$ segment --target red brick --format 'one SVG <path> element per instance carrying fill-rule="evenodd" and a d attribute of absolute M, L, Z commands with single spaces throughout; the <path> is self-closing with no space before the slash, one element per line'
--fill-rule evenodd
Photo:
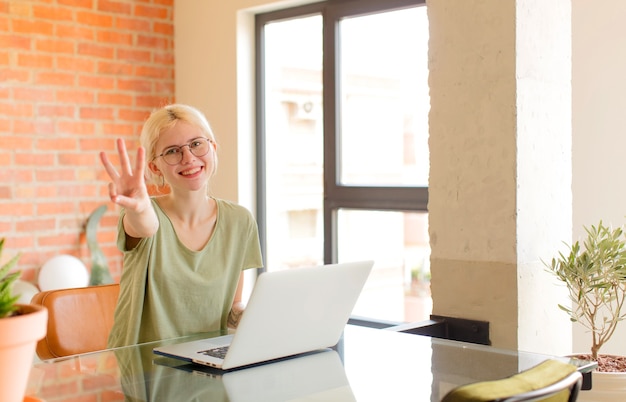
<path fill-rule="evenodd" d="M 87 153 L 81 153 L 73 154 L 65 153 L 58 156 L 59 160 L 59 164 L 62 166 L 76 166 L 74 167 L 83 166 L 95 166 L 99 163 L 99 159 L 95 153 L 91 154 Z"/>
<path fill-rule="evenodd" d="M 84 107 L 80 109 L 80 119 L 85 119 L 112 120 L 114 116 L 112 108 L 106 107 Z"/>
<path fill-rule="evenodd" d="M 106 30 L 108 31 L 101 31 L 97 33 L 97 38 L 98 42 L 103 43 L 108 43 L 120 45 L 133 46 L 133 35 L 126 33 L 114 31 Z"/>
<path fill-rule="evenodd" d="M 0 209 L 3 215 L 12 216 L 10 215 L 19 216 L 33 216 L 35 212 L 35 206 L 31 203 L 25 203 L 22 201 L 18 202 L 10 203 L 4 203 L 0 204 Z M 13 239 L 13 236 L 9 237 Z"/>
<path fill-rule="evenodd" d="M 8 135 L 2 137 L 2 144 L 8 148 L 15 150 L 26 150 L 33 149 L 34 143 L 36 141 L 32 138 L 24 136 Z M 5 172 L 0 171 L 0 178 L 3 173 Z"/>
<path fill-rule="evenodd" d="M 20 170 L 13 168 L 9 169 L 4 169 L 0 171 L 0 182 L 14 182 L 27 183 L 33 181 L 34 173 L 31 169 L 27 170 Z"/>
<path fill-rule="evenodd" d="M 78 140 L 74 138 L 68 137 L 63 138 L 46 138 L 38 139 L 37 144 L 37 149 L 44 151 L 59 151 L 78 150 Z"/>
<path fill-rule="evenodd" d="M 32 9 L 32 13 L 35 18 L 44 20 L 67 21 L 73 21 L 73 12 L 71 9 L 64 7 L 51 6 L 35 4 Z"/>
<path fill-rule="evenodd" d="M 164 19 L 169 17 L 169 13 L 168 8 L 162 7 L 154 7 L 142 5 L 136 5 L 134 11 L 134 15 L 141 17 L 157 18 Z"/>
<path fill-rule="evenodd" d="M 73 213 L 75 207 L 73 202 L 64 202 L 59 201 L 55 202 L 39 202 L 36 207 L 37 215 L 47 215 L 66 214 Z M 72 235 L 70 236 L 76 237 L 76 235 Z"/>
<path fill-rule="evenodd" d="M 119 49 L 117 52 L 117 59 L 120 60 L 138 62 L 151 62 L 151 52 L 147 51 L 138 50 L 124 49 Z"/>
<path fill-rule="evenodd" d="M 10 49 L 15 49 L 30 50 L 32 41 L 31 37 L 27 37 L 16 35 L 7 34 L 9 35 L 0 35 L 0 48 L 5 50 Z"/>
<path fill-rule="evenodd" d="M 91 56 L 110 59 L 114 57 L 115 51 L 113 47 L 99 44 L 89 43 L 82 43 L 78 45 L 78 53 L 82 56 Z"/>
<path fill-rule="evenodd" d="M 79 7 L 83 8 L 92 9 L 94 4 L 94 0 L 57 0 L 58 5 L 64 5 L 72 7 Z"/>
<path fill-rule="evenodd" d="M 55 155 L 48 153 L 49 154 L 35 153 L 26 153 L 20 152 L 15 154 L 15 163 L 19 166 L 53 166 L 56 158 Z"/>
<path fill-rule="evenodd" d="M 30 119 L 26 120 L 18 119 L 14 119 L 13 128 L 13 133 L 22 135 L 23 134 L 35 135 L 40 134 L 46 134 L 54 132 L 54 123 L 51 121 L 46 121 L 42 119 L 38 119 L 34 121 Z"/>
<path fill-rule="evenodd" d="M 173 49 L 173 45 L 172 38 L 151 36 L 143 35 L 138 35 L 137 41 L 137 45 L 143 47 L 147 47 L 157 49 Z"/>
<path fill-rule="evenodd" d="M 48 35 L 52 35 L 53 31 L 53 25 L 52 23 L 39 20 L 25 20 L 16 18 L 12 18 L 12 23 L 13 33 L 29 34 Z"/>
<path fill-rule="evenodd" d="M 58 192 L 58 196 L 63 197 L 71 197 L 77 199 L 85 198 L 87 197 L 92 198 L 98 196 L 99 187 L 93 185 L 76 184 L 72 185 L 67 185 L 59 186 Z"/>
<path fill-rule="evenodd" d="M 151 30 L 151 25 L 149 21 L 140 19 L 132 18 L 116 17 L 116 23 L 115 28 L 122 30 L 129 30 L 141 32 L 147 32 Z"/>
<path fill-rule="evenodd" d="M 102 206 L 107 204 L 107 200 L 99 200 L 97 201 L 85 202 L 81 202 L 79 206 L 79 209 L 85 213 L 85 219 L 98 208 Z M 97 235 L 99 241 L 105 239 L 99 232 Z"/>
<path fill-rule="evenodd" d="M 19 70 L 5 69 L 0 69 L 0 82 L 9 83 L 7 82 L 21 83 L 25 83 L 31 81 L 31 75 L 30 71 Z"/>
<path fill-rule="evenodd" d="M 147 95 L 143 96 L 136 96 L 136 105 L 142 107 L 156 108 L 169 103 L 168 101 L 161 96 L 151 95 Z"/>
<path fill-rule="evenodd" d="M 76 81 L 75 75 L 70 73 L 48 72 L 41 72 L 36 74 L 35 79 L 35 83 L 41 85 L 45 85 L 70 86 L 74 86 Z"/>
<path fill-rule="evenodd" d="M 36 218 L 16 223 L 16 230 L 20 232 L 32 232 L 46 230 L 54 230 L 56 226 L 56 221 L 54 218 L 38 219 Z"/>
<path fill-rule="evenodd" d="M 54 101 L 54 92 L 49 89 L 33 87 L 19 87 L 14 89 L 13 90 L 13 96 L 15 100 L 26 101 Z"/>
<path fill-rule="evenodd" d="M 106 61 L 98 63 L 97 69 L 97 73 L 102 74 L 108 75 L 110 74 L 131 76 L 133 72 L 134 68 L 131 64 L 119 62 Z"/>
<path fill-rule="evenodd" d="M 174 25 L 171 23 L 155 22 L 153 25 L 153 31 L 156 33 L 164 34 L 170 37 L 171 38 L 173 38 L 174 30 Z"/>
<path fill-rule="evenodd" d="M 87 12 L 81 11 L 76 14 L 76 21 L 81 24 L 84 24 L 89 26 L 106 27 L 104 28 L 112 27 L 113 21 L 113 17 L 108 15 L 104 15 L 100 13 L 91 12 Z"/>
<path fill-rule="evenodd" d="M 124 109 L 119 111 L 119 116 L 120 120 L 129 121 L 131 121 L 144 122 L 148 116 L 150 112 L 144 112 L 136 110 L 130 110 Z"/>
<path fill-rule="evenodd" d="M 118 88 L 125 91 L 148 92 L 152 92 L 153 87 L 153 83 L 149 80 L 137 78 L 138 79 L 127 79 L 119 78 L 118 81 Z"/>
<path fill-rule="evenodd" d="M 98 177 L 98 172 L 93 168 L 98 165 L 95 164 L 97 163 L 92 163 L 94 164 L 89 165 L 88 164 L 86 168 L 76 170 L 76 180 L 83 182 L 94 182 Z"/>
<path fill-rule="evenodd" d="M 174 52 L 172 51 L 169 51 L 165 52 L 154 52 L 153 55 L 153 61 L 158 64 L 167 65 L 171 67 L 173 70 L 175 58 L 174 57 Z"/>
<path fill-rule="evenodd" d="M 44 52 L 57 53 L 62 53 L 73 54 L 75 51 L 75 45 L 72 41 L 55 39 L 37 39 L 35 42 L 35 50 Z"/>
<path fill-rule="evenodd" d="M 32 199 L 35 197 L 36 191 L 34 187 L 32 186 L 22 186 L 18 187 L 15 187 L 13 192 L 15 200 L 16 199 Z"/>
<path fill-rule="evenodd" d="M 123 390 L 105 390 L 100 393 L 101 402 L 122 402 L 127 400 L 124 394 Z"/>
<path fill-rule="evenodd" d="M 98 233 L 98 238 L 101 243 L 105 243 L 108 242 L 112 244 L 111 248 L 112 247 L 117 247 L 115 243 L 117 239 L 117 223 L 119 219 L 118 215 L 115 215 L 112 223 L 110 226 L 115 230 L 109 230 L 107 231 L 103 230 Z"/>
<path fill-rule="evenodd" d="M 57 124 L 57 130 L 61 133 L 74 134 L 83 135 L 86 133 L 95 133 L 95 127 L 94 123 L 90 122 L 85 122 L 73 120 L 71 121 L 62 121 Z"/>
<path fill-rule="evenodd" d="M 100 89 L 115 89 L 115 78 L 93 75 L 95 76 L 80 76 L 78 80 L 79 87 L 86 87 Z"/>
<path fill-rule="evenodd" d="M 57 67 L 62 70 L 85 73 L 94 73 L 95 71 L 96 61 L 82 57 L 67 56 L 69 57 L 59 56 L 61 57 L 57 57 Z"/>
<path fill-rule="evenodd" d="M 8 199 L 12 198 L 12 196 L 13 192 L 11 187 L 7 186 L 0 186 L 0 199 Z"/>
<path fill-rule="evenodd" d="M 56 197 L 58 194 L 58 187 L 55 183 L 55 185 L 47 185 L 49 186 L 42 185 L 38 185 L 36 189 L 35 194 L 37 198 L 49 198 Z"/>
<path fill-rule="evenodd" d="M 95 102 L 95 93 L 92 91 L 84 90 L 80 88 L 74 89 L 61 89 L 57 90 L 56 94 L 56 98 L 58 102 L 66 102 L 74 104 L 80 103 L 84 104 L 87 103 L 91 103 Z"/>
<path fill-rule="evenodd" d="M 55 35 L 67 39 L 78 39 L 88 41 L 93 41 L 95 37 L 95 33 L 93 28 L 89 27 L 78 26 L 70 25 L 57 25 Z"/>
<path fill-rule="evenodd" d="M 80 197 L 83 198 L 90 198 L 99 197 L 99 192 L 102 185 L 84 185 L 84 184 L 80 186 Z"/>
<path fill-rule="evenodd" d="M 160 81 L 154 84 L 154 90 L 156 93 L 167 94 L 162 97 L 167 101 L 162 105 L 175 102 L 174 95 L 174 79 L 169 81 Z"/>
<path fill-rule="evenodd" d="M 38 116 L 45 117 L 67 117 L 72 118 L 76 117 L 75 111 L 75 107 L 72 105 L 67 105 L 51 104 L 49 105 L 42 105 L 37 108 L 37 112 Z"/>
<path fill-rule="evenodd" d="M 46 170 L 42 169 L 35 171 L 35 177 L 38 182 L 50 182 L 67 181 L 71 181 L 75 180 L 75 173 L 74 169 L 63 168 L 63 169 L 58 168 L 56 169 Z M 40 202 L 38 205 L 42 205 Z"/>
<path fill-rule="evenodd" d="M 130 15 L 132 10 L 130 4 L 126 4 L 118 1 L 104 0 L 98 0 L 98 10 L 105 12 L 111 12 L 117 14 L 121 14 Z"/>
<path fill-rule="evenodd" d="M 128 136 L 133 135 L 138 132 L 135 125 L 129 124 L 112 123 L 110 124 L 102 124 L 102 130 L 103 134 L 107 134 L 120 135 Z M 115 149 L 111 145 L 110 149 Z"/>
<path fill-rule="evenodd" d="M 82 151 L 92 151 L 115 150 L 115 139 L 113 138 L 108 139 L 100 138 L 82 138 L 79 142 L 79 149 Z"/>
<path fill-rule="evenodd" d="M 20 104 L 0 102 L 0 115 L 8 115 L 14 118 L 23 117 L 33 117 L 34 115 L 33 111 L 34 111 L 33 105 L 29 104 Z"/>
<path fill-rule="evenodd" d="M 117 105 L 132 106 L 134 98 L 132 95 L 115 93 L 100 93 L 97 98 L 98 100 L 98 104 L 105 105 Z"/>
<path fill-rule="evenodd" d="M 140 66 L 136 68 L 136 72 L 139 76 L 146 77 L 158 78 L 163 79 L 173 79 L 173 69 L 169 68 L 163 68 L 148 66 Z"/>
<path fill-rule="evenodd" d="M 36 54 L 17 54 L 17 65 L 20 67 L 46 68 L 52 68 L 54 59 L 53 59 L 52 55 Z"/>

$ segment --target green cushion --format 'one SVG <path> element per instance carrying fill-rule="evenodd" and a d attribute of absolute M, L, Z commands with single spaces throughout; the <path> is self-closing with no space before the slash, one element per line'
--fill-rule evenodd
<path fill-rule="evenodd" d="M 547 360 L 532 368 L 507 378 L 499 380 L 479 382 L 458 387 L 449 392 L 442 400 L 442 402 L 487 402 L 543 388 L 557 382 L 578 369 L 575 366 L 555 360 Z M 546 401 L 554 402 L 561 401 L 568 401 L 569 393 L 566 389 L 565 391 L 546 399 Z"/>

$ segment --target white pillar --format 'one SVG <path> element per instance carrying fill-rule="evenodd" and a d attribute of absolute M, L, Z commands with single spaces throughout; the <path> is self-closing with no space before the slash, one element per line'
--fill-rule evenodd
<path fill-rule="evenodd" d="M 571 236 L 572 203 L 571 186 L 571 0 L 433 0 L 427 2 L 430 28 L 430 76 L 431 98 L 430 133 L 431 173 L 429 187 L 429 220 L 432 252 L 431 262 L 434 314 L 489 321 L 493 346 L 550 353 L 569 353 L 571 349 L 571 327 L 567 317 L 556 305 L 567 301 L 565 292 L 545 270 L 542 260 L 549 260 Z"/>

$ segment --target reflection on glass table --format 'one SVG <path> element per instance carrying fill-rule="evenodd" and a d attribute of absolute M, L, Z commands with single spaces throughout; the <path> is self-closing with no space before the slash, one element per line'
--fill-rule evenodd
<path fill-rule="evenodd" d="M 348 325 L 339 344 L 333 349 L 231 371 L 225 372 L 153 354 L 152 349 L 157 345 L 182 341 L 182 339 L 151 343 L 41 362 L 33 365 L 28 394 L 48 402 L 84 400 L 113 401 L 279 401 L 283 400 L 298 401 L 310 400 L 323 401 L 438 401 L 452 388 L 463 384 L 506 377 L 531 367 L 554 356 L 502 350 L 491 347 L 376 329 Z M 593 369 L 593 364 L 583 364 L 579 370 L 587 373 Z M 183 338 L 184 340 L 221 335 L 215 333 Z M 276 328 L 277 340 L 281 332 Z"/>

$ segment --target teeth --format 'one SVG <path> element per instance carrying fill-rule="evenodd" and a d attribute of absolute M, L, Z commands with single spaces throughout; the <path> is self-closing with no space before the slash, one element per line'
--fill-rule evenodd
<path fill-rule="evenodd" d="M 191 175 L 196 173 L 200 171 L 202 169 L 198 167 L 198 168 L 193 169 L 181 172 L 182 175 Z"/>

